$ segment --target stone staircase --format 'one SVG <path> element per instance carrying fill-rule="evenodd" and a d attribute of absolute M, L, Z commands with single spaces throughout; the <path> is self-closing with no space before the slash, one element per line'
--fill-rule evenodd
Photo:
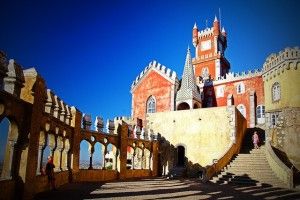
<path fill-rule="evenodd" d="M 265 148 L 266 147 L 262 146 L 258 149 L 254 149 L 247 153 L 241 153 L 236 156 L 221 172 L 221 173 L 209 180 L 214 183 L 224 184 L 255 185 L 257 186 L 270 185 L 277 187 L 285 188 L 286 187 L 282 181 L 278 179 L 276 175 L 275 175 L 270 167 L 266 158 L 265 152 Z"/>

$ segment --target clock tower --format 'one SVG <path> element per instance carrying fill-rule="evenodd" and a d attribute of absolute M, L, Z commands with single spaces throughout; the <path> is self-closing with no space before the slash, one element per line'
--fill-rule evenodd
<path fill-rule="evenodd" d="M 220 32 L 220 24 L 216 16 L 213 23 L 213 27 L 209 28 L 205 28 L 204 30 L 199 31 L 196 24 L 194 25 L 192 33 L 193 40 L 193 44 L 195 48 L 195 58 L 193 58 L 193 62 L 195 73 L 196 78 L 200 77 L 203 80 L 212 79 L 217 80 L 221 77 L 226 75 L 229 71 L 230 67 L 230 64 L 225 57 L 225 52 L 227 45 L 227 35 L 224 28 L 224 26 Z"/>

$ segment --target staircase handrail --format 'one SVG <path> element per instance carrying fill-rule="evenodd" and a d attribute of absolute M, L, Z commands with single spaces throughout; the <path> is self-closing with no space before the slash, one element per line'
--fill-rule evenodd
<path fill-rule="evenodd" d="M 293 170 L 287 167 L 278 157 L 275 153 L 269 141 L 266 141 L 265 143 L 266 149 L 265 147 L 266 157 L 268 162 L 272 170 L 280 180 L 284 182 L 287 186 L 290 189 L 294 187 L 293 178 Z"/>

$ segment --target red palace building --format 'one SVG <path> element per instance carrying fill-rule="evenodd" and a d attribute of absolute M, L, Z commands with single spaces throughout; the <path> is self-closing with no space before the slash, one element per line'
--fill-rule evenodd
<path fill-rule="evenodd" d="M 191 58 L 190 50 L 188 50 L 182 80 L 178 80 L 177 73 L 155 61 L 150 62 L 134 81 L 131 87 L 132 99 L 132 118 L 143 120 L 143 127 L 147 124 L 146 118 L 147 113 L 162 112 L 186 109 L 197 109 L 220 106 L 235 105 L 247 120 L 247 127 L 254 127 L 265 122 L 264 113 L 264 95 L 262 73 L 258 70 L 250 71 L 242 74 L 230 72 L 230 62 L 225 58 L 225 53 L 227 46 L 227 34 L 223 26 L 222 30 L 216 16 L 212 27 L 202 30 L 198 30 L 196 23 L 192 31 L 192 39 L 195 50 L 195 57 Z"/>

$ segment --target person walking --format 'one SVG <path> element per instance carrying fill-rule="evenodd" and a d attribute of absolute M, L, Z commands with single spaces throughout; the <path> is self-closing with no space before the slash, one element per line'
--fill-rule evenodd
<path fill-rule="evenodd" d="M 258 145 L 259 141 L 259 137 L 256 131 L 254 131 L 252 138 L 253 144 L 255 149 L 258 149 L 260 147 Z"/>
<path fill-rule="evenodd" d="M 46 166 L 46 171 L 45 169 L 46 174 L 48 177 L 48 181 L 50 184 L 52 190 L 56 190 L 55 183 L 54 171 L 55 165 L 53 163 L 53 158 L 52 156 L 48 156 L 48 160 Z"/>

